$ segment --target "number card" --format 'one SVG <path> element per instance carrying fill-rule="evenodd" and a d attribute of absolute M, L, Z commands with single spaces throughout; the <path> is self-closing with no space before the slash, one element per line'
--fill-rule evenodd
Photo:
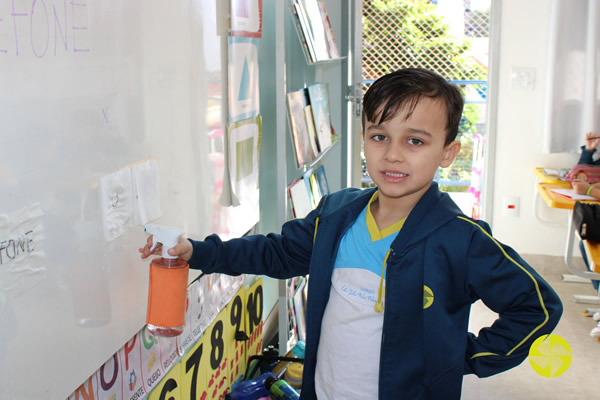
<path fill-rule="evenodd" d="M 201 366 L 203 359 L 207 358 L 204 352 L 207 347 L 206 342 L 206 336 L 204 336 L 195 343 L 180 363 L 182 382 L 182 390 L 181 394 L 183 399 L 200 399 L 205 400 L 209 398 L 208 395 L 206 373 L 206 369 Z"/>
<path fill-rule="evenodd" d="M 262 328 L 263 330 L 263 320 L 262 316 L 263 310 L 263 292 L 262 279 L 258 279 L 246 293 L 246 307 L 248 314 L 248 318 L 247 333 L 249 337 L 247 348 L 247 358 L 262 353 L 263 343 Z"/>
<path fill-rule="evenodd" d="M 238 382 L 242 380 L 246 369 L 247 360 L 246 353 L 246 341 L 237 341 L 235 338 L 237 332 L 243 332 L 247 334 L 246 330 L 247 322 L 247 314 L 245 305 L 246 293 L 245 287 L 241 287 L 229 303 L 227 308 L 227 312 L 229 316 L 228 321 L 230 325 L 228 343 L 227 347 L 229 364 L 229 380 L 231 387 L 235 387 Z"/>
<path fill-rule="evenodd" d="M 207 355 L 208 364 L 207 368 L 202 370 L 208 371 L 208 382 L 207 386 L 208 390 L 209 398 L 216 399 L 224 399 L 225 395 L 230 387 L 230 383 L 228 379 L 228 353 L 226 349 L 226 345 L 225 338 L 231 337 L 229 326 L 226 322 L 229 316 L 227 307 L 220 312 L 215 320 L 206 331 L 205 335 L 208 340 L 210 352 Z"/>

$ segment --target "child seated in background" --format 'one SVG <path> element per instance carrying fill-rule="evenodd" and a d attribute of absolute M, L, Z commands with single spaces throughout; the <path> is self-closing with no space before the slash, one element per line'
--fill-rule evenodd
<path fill-rule="evenodd" d="M 576 180 L 571 182 L 572 187 L 577 194 L 582 194 L 592 196 L 600 200 L 600 183 L 596 183 L 592 184 L 583 180 Z M 580 241 L 579 247 L 584 261 L 588 270 L 592 271 L 589 264 L 584 246 L 584 242 Z M 592 280 L 592 283 L 595 290 L 598 291 L 600 284 L 600 280 Z"/>
<path fill-rule="evenodd" d="M 596 160 L 593 159 L 593 156 L 600 141 L 600 133 L 596 133 L 589 131 L 591 132 L 586 133 L 585 145 L 581 147 L 582 151 L 580 158 L 577 164 L 600 165 L 600 159 Z"/>

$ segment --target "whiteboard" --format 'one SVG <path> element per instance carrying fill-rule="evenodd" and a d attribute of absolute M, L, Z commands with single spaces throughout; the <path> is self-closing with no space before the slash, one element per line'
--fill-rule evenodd
<path fill-rule="evenodd" d="M 218 35 L 217 0 L 128 0 L 18 0 L 0 2 L 0 247 L 5 246 L 0 271 L 0 388 L 2 398 L 66 398 L 145 325 L 148 276 L 148 263 L 140 260 L 137 249 L 146 241 L 141 222 L 128 219 L 128 212 L 139 210 L 139 199 L 128 185 L 138 166 L 153 166 L 147 189 L 144 200 L 154 223 L 180 227 L 192 238 L 229 229 L 218 201 L 223 172 L 222 77 L 222 37 Z M 107 203 L 124 207 L 116 220 L 120 225 L 107 236 Z"/>

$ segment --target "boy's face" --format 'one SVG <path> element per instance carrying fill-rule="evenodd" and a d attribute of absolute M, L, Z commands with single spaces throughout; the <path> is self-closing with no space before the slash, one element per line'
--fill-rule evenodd
<path fill-rule="evenodd" d="M 456 141 L 445 146 L 446 134 L 447 111 L 442 102 L 438 100 L 422 96 L 408 120 L 406 110 L 401 110 L 398 114 L 379 125 L 367 120 L 363 134 L 364 146 L 364 153 L 369 174 L 378 187 L 380 200 L 387 199 L 402 199 L 408 205 L 414 205 L 429 188 L 438 167 L 448 167 L 453 161 L 460 149 L 460 142 Z"/>

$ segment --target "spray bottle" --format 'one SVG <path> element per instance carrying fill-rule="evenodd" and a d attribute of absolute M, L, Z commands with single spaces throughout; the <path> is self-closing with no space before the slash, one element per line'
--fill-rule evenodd
<path fill-rule="evenodd" d="M 269 392 L 272 397 L 277 400 L 299 400 L 300 396 L 298 392 L 283 379 L 278 379 L 269 375 L 265 380 L 265 385 Z"/>
<path fill-rule="evenodd" d="M 146 321 L 148 330 L 154 335 L 171 337 L 180 335 L 184 331 L 186 308 L 189 266 L 186 261 L 178 257 L 169 255 L 168 250 L 176 245 L 183 232 L 177 229 L 153 224 L 146 224 L 144 230 L 153 235 L 153 243 L 150 251 L 154 250 L 158 243 L 162 243 L 162 257 L 154 258 L 150 264 L 150 272 L 147 313 Z"/>

